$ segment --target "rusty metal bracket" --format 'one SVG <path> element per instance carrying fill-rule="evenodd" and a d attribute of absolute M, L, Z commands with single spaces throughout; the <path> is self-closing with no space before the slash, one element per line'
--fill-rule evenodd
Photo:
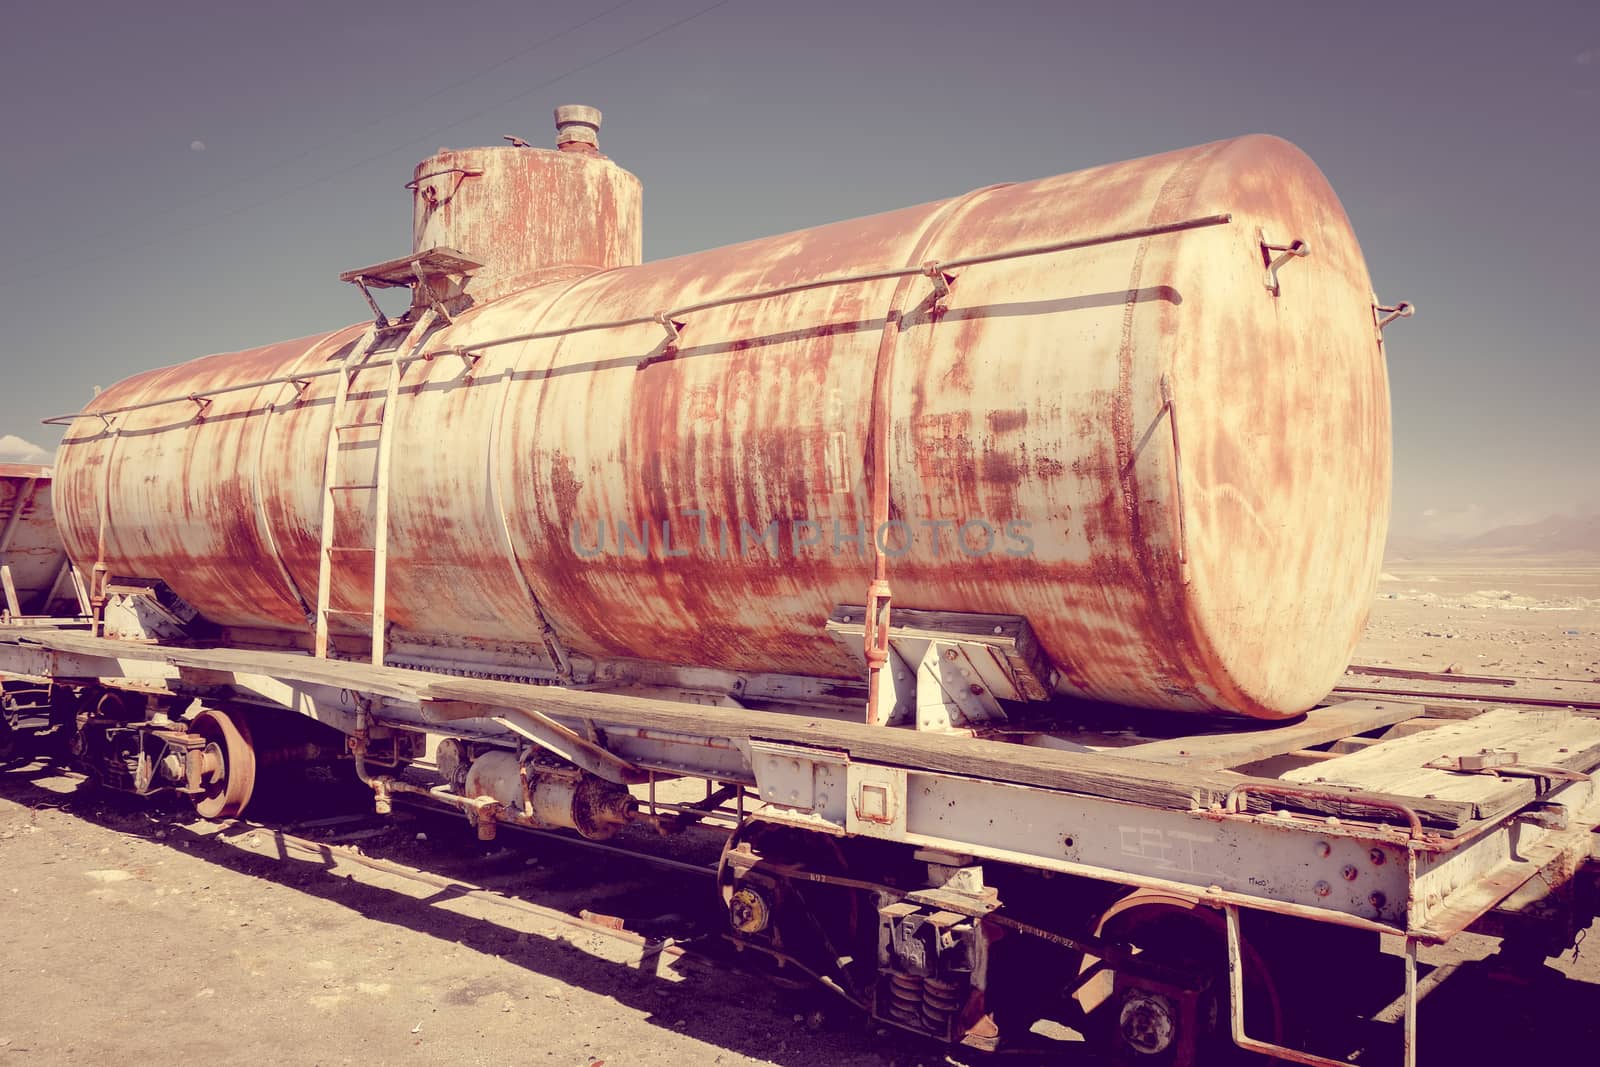
<path fill-rule="evenodd" d="M 1278 273 L 1280 268 L 1294 258 L 1303 258 L 1310 254 L 1309 244 L 1303 240 L 1296 239 L 1287 244 L 1281 244 L 1271 241 L 1264 230 L 1258 230 L 1258 241 L 1260 245 L 1265 266 L 1264 277 L 1265 288 L 1276 297 L 1280 292 Z"/>
<path fill-rule="evenodd" d="M 309 378 L 294 378 L 291 383 L 294 387 L 296 391 L 296 403 L 304 402 L 307 393 L 314 381 Z"/>
<path fill-rule="evenodd" d="M 1559 767 L 1521 764 L 1517 751 L 1484 749 L 1476 753 L 1440 757 L 1424 764 L 1425 768 L 1472 774 L 1485 774 L 1500 777 L 1518 777 L 1570 782 L 1584 782 L 1592 780 L 1589 774 Z"/>
<path fill-rule="evenodd" d="M 1180 566 L 1187 564 L 1187 537 L 1181 451 L 1175 405 L 1169 376 L 1164 374 L 1160 378 L 1160 388 L 1163 405 L 1169 424 L 1174 460 L 1174 476 L 1178 523 L 1178 547 L 1177 560 Z"/>
<path fill-rule="evenodd" d="M 666 336 L 662 348 L 658 351 L 648 353 L 641 357 L 636 364 L 636 370 L 642 370 L 654 362 L 669 359 L 676 355 L 682 331 L 687 325 L 686 321 L 680 318 L 676 318 L 670 310 L 662 309 L 650 316 L 650 321 L 664 328 Z"/>
<path fill-rule="evenodd" d="M 1475 753 L 1451 756 L 1442 756 L 1423 765 L 1428 768 L 1446 770 L 1465 773 L 1487 773 L 1517 764 L 1520 756 L 1516 751 L 1506 750 L 1482 749 Z"/>
<path fill-rule="evenodd" d="M 447 325 L 453 325 L 453 319 L 430 284 L 421 257 L 411 261 L 411 271 L 415 279 L 414 293 L 414 305 L 428 307 Z"/>
<path fill-rule="evenodd" d="M 686 327 L 686 322 L 680 319 L 674 319 L 668 310 L 664 309 L 657 312 L 654 316 L 654 321 L 665 328 L 667 337 L 666 344 L 669 349 L 676 347 L 680 339 L 680 331 Z"/>
<path fill-rule="evenodd" d="M 941 308 L 951 293 L 951 284 L 955 281 L 957 276 L 952 272 L 945 270 L 937 260 L 928 260 L 921 265 L 921 272 L 932 281 L 934 289 L 934 305 Z"/>
<path fill-rule="evenodd" d="M 420 304 L 424 306 L 431 306 L 437 302 L 420 260 L 415 259 L 410 262 L 411 272 L 415 280 L 414 291 L 421 297 Z"/>
<path fill-rule="evenodd" d="M 406 184 L 405 189 L 418 193 L 431 209 L 453 198 L 466 178 L 482 176 L 483 170 L 456 167 L 429 173 L 414 179 Z M 431 184 L 425 187 L 421 183 L 446 175 L 455 175 L 455 180 L 448 194 L 441 196 Z"/>
<path fill-rule="evenodd" d="M 421 353 L 420 358 L 425 362 L 431 363 L 436 358 L 447 356 L 454 356 L 463 360 L 464 370 L 471 371 L 483 357 L 484 353 L 471 351 L 460 347 L 449 347 L 437 351 Z"/>
<path fill-rule="evenodd" d="M 203 396 L 197 393 L 190 393 L 187 398 L 197 405 L 197 410 L 195 415 L 196 419 L 203 419 L 207 410 L 214 400 L 211 396 Z"/>
<path fill-rule="evenodd" d="M 388 318 L 371 294 L 364 276 L 358 275 L 351 279 L 356 286 L 374 314 L 376 323 L 380 329 L 389 327 L 390 323 Z"/>
<path fill-rule="evenodd" d="M 1235 904 L 1223 904 L 1227 953 L 1229 1032 L 1235 1045 L 1245 1051 L 1259 1053 L 1281 1060 L 1317 1067 L 1341 1067 L 1346 1061 L 1332 1059 L 1280 1044 L 1251 1037 L 1245 1033 L 1245 968 L 1239 910 Z M 1404 941 L 1405 979 L 1402 1063 L 1403 1067 L 1416 1067 L 1417 963 L 1417 940 L 1407 936 Z"/>
<path fill-rule="evenodd" d="M 1387 325 L 1398 319 L 1412 317 L 1415 313 L 1415 306 L 1408 301 L 1401 301 L 1392 306 L 1382 305 L 1374 295 L 1373 303 L 1375 324 L 1381 341 L 1382 332 Z"/>
<path fill-rule="evenodd" d="M 892 704 L 885 709 L 878 693 L 879 684 L 887 681 L 883 669 L 890 659 L 890 626 L 892 594 L 889 582 L 880 576 L 869 584 L 863 623 L 863 654 L 868 673 L 868 706 L 866 710 L 866 721 L 871 725 L 887 725 L 893 710 Z"/>

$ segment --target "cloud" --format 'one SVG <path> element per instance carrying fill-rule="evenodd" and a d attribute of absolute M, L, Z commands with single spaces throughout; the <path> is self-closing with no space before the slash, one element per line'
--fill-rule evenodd
<path fill-rule="evenodd" d="M 52 453 L 18 436 L 8 434 L 0 436 L 0 462 L 40 464 L 48 463 L 54 458 Z"/>
<path fill-rule="evenodd" d="M 203 140 L 195 139 L 190 144 L 190 150 L 195 153 L 202 153 L 206 151 L 206 145 Z"/>

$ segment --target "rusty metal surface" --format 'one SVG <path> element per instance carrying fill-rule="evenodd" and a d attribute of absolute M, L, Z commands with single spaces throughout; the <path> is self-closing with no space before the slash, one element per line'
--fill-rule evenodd
<path fill-rule="evenodd" d="M 941 300 L 936 279 L 883 279 L 707 309 L 686 317 L 675 344 L 656 322 L 485 347 L 476 363 L 446 357 L 407 368 L 392 433 L 389 615 L 400 639 L 511 650 L 537 644 L 536 597 L 566 646 L 579 655 L 843 678 L 858 674 L 823 629 L 833 604 L 862 602 L 881 562 L 896 607 L 1025 615 L 1057 670 L 1056 691 L 1137 705 L 1279 717 L 1304 711 L 1336 682 L 1361 631 L 1373 593 L 1388 516 L 1390 410 L 1366 267 L 1340 203 L 1310 160 L 1286 141 L 1252 136 L 637 266 L 636 181 L 599 157 L 510 147 L 440 154 L 417 169 L 483 169 L 426 212 L 419 182 L 417 247 L 440 243 L 488 264 L 472 305 L 429 339 L 428 351 L 612 319 L 858 270 L 888 269 L 1228 212 L 1230 224 L 960 269 Z M 74 423 L 59 461 L 64 529 L 76 559 L 93 561 L 103 500 L 112 570 L 163 578 L 207 616 L 226 625 L 304 630 L 306 590 L 316 590 L 323 454 L 335 378 L 223 394 L 202 410 L 191 402 Z M 102 393 L 89 411 L 329 366 L 355 342 L 355 328 L 140 375 Z M 610 167 L 601 182 L 552 183 L 570 203 L 468 201 L 495 167 L 568 167 Z M 1264 288 L 1262 236 L 1311 248 L 1279 269 L 1279 293 Z M 915 535 L 908 552 L 891 526 L 881 555 L 859 529 L 876 511 Z M 349 567 L 338 600 L 365 608 L 371 591 Z M 1181 473 L 1163 419 L 1182 409 Z M 526 222 L 526 240 L 504 241 L 507 210 Z M 361 393 L 381 404 L 380 374 Z"/>
<path fill-rule="evenodd" d="M 67 556 L 57 529 L 52 501 L 52 469 L 45 465 L 0 463 L 0 565 L 8 566 L 11 582 L 23 616 L 76 616 L 79 610 L 70 574 L 66 572 Z M 6 608 L 6 600 L 0 596 L 0 609 Z"/>
<path fill-rule="evenodd" d="M 442 150 L 417 165 L 413 181 L 413 252 L 436 248 L 462 249 L 484 265 L 464 287 L 476 301 L 488 301 L 554 273 L 598 270 L 639 264 L 642 252 L 642 187 L 638 178 L 598 154 L 509 147 Z"/>

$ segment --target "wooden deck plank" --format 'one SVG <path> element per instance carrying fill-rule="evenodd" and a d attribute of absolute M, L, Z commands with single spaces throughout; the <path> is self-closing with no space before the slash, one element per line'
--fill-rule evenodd
<path fill-rule="evenodd" d="M 1536 799 L 1537 785 L 1535 779 L 1466 773 L 1428 768 L 1424 765 L 1442 757 L 1468 755 L 1487 749 L 1516 751 L 1521 764 L 1590 772 L 1600 763 L 1600 719 L 1560 709 L 1530 708 L 1498 708 L 1475 718 L 1400 737 L 1311 766 L 1285 772 L 1283 780 L 1310 785 L 1339 785 L 1386 793 L 1408 793 L 1474 804 L 1479 818 L 1491 818 Z"/>
<path fill-rule="evenodd" d="M 1423 714 L 1422 706 L 1398 701 L 1367 701 L 1351 701 L 1314 709 L 1297 721 L 1240 731 L 1168 739 L 1122 748 L 1116 754 L 1123 757 L 1196 768 L 1223 768 L 1237 766 L 1392 725 Z"/>
<path fill-rule="evenodd" d="M 417 699 L 418 685 L 435 676 L 404 668 L 372 666 L 363 662 L 319 659 L 305 654 L 262 650 L 175 647 L 98 638 L 80 632 L 34 631 L 12 635 L 0 634 L 0 640 L 38 644 L 63 653 L 91 657 L 107 657 L 174 664 L 179 666 L 233 673 L 268 674 L 310 683 L 352 688 L 399 699 Z"/>
<path fill-rule="evenodd" d="M 493 707 L 525 708 L 568 720 L 593 720 L 597 726 L 631 726 L 702 735 L 803 744 L 843 751 L 856 760 L 1028 785 L 1175 810 L 1203 810 L 1221 802 L 1236 785 L 1270 782 L 1229 772 L 1160 764 L 1104 753 L 1064 751 L 990 740 L 873 726 L 816 715 L 708 707 L 613 691 L 607 692 L 458 677 L 350 661 L 318 659 L 305 654 L 237 649 L 202 649 L 147 645 L 58 632 L 0 635 L 0 642 L 35 643 L 68 654 L 139 659 L 207 670 L 260 675 L 337 687 L 412 702 L 453 700 Z M 1295 799 L 1296 809 L 1354 819 L 1393 819 L 1393 813 L 1362 801 L 1396 799 L 1353 788 L 1332 799 Z M 1402 798 L 1428 825 L 1458 829 L 1474 819 L 1476 807 L 1470 802 L 1409 796 Z M 1282 798 L 1251 798 L 1253 811 L 1291 805 Z"/>

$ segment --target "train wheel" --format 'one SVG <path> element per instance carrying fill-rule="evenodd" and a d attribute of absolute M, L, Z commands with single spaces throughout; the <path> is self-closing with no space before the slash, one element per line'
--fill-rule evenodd
<path fill-rule="evenodd" d="M 826 882 L 829 876 L 849 877 L 849 864 L 837 840 L 810 831 L 748 819 L 729 839 L 719 864 L 718 885 L 736 943 L 760 949 L 799 967 L 859 1004 L 865 999 L 870 962 L 875 960 L 876 915 L 868 912 L 866 898 L 860 890 Z"/>
<path fill-rule="evenodd" d="M 203 737 L 207 743 L 203 752 L 204 769 L 201 777 L 206 791 L 193 799 L 196 813 L 207 819 L 234 818 L 242 813 L 254 793 L 256 778 L 256 756 L 244 717 L 209 708 L 199 713 L 190 724 L 191 731 Z"/>
<path fill-rule="evenodd" d="M 1094 957 L 1084 959 L 1079 975 L 1099 971 L 1084 984 L 1078 995 L 1092 1022 L 1092 1035 L 1120 1059 L 1154 1067 L 1160 1064 L 1257 1062 L 1232 1043 L 1226 960 L 1226 930 L 1221 912 L 1181 897 L 1149 891 L 1135 891 L 1104 912 L 1096 932 L 1104 940 L 1133 947 L 1137 956 L 1169 972 L 1184 975 L 1205 988 L 1189 995 L 1142 974 L 1120 974 Z M 1274 1042 L 1282 1041 L 1282 1018 L 1276 985 L 1261 957 L 1246 939 L 1243 943 L 1248 1034 Z"/>

